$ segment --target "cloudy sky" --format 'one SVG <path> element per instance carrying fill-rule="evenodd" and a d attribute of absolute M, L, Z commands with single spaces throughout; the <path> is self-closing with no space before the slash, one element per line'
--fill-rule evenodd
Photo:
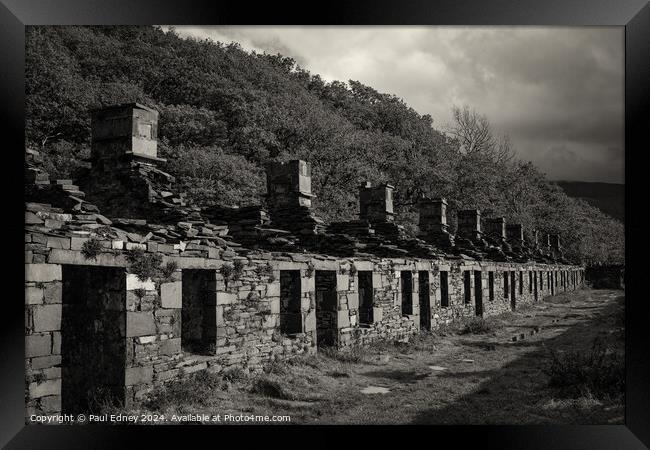
<path fill-rule="evenodd" d="M 303 67 L 327 80 L 357 80 L 380 91 L 397 95 L 422 114 L 430 114 L 434 119 L 434 127 L 440 128 L 450 124 L 450 106 L 466 104 L 486 115 L 498 132 L 509 135 L 520 158 L 534 163 L 555 180 L 598 181 L 624 183 L 624 32 L 622 27 L 389 27 L 261 27 L 257 26 L 197 27 L 177 26 L 179 35 L 239 43 L 246 49 L 291 56 Z"/>

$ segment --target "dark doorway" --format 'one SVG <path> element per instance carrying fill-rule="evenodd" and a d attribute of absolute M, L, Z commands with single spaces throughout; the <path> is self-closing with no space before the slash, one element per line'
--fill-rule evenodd
<path fill-rule="evenodd" d="M 470 304 L 471 302 L 471 276 L 470 271 L 464 271 L 463 276 L 464 274 L 464 300 L 465 304 Z"/>
<path fill-rule="evenodd" d="M 475 306 L 476 304 L 475 313 L 478 316 L 483 316 L 482 289 L 482 282 L 481 271 L 474 271 L 474 279 L 475 301 Z"/>
<path fill-rule="evenodd" d="M 510 291 L 509 284 L 509 275 L 507 271 L 504 271 L 503 273 L 504 287 L 504 297 L 506 300 L 509 296 L 509 289 Z"/>
<path fill-rule="evenodd" d="M 511 291 L 510 293 L 511 307 L 513 310 L 516 309 L 516 278 L 515 273 L 513 270 L 511 273 L 511 280 L 510 287 Z"/>
<path fill-rule="evenodd" d="M 448 279 L 448 271 L 440 271 L 440 287 L 441 303 L 441 307 L 449 307 Z"/>
<path fill-rule="evenodd" d="M 413 300 L 412 296 L 413 286 L 413 277 L 411 271 L 401 271 L 401 283 L 402 305 L 402 315 L 413 315 Z"/>
<path fill-rule="evenodd" d="M 429 271 L 419 271 L 419 298 L 420 320 L 420 327 L 429 331 L 431 328 L 431 319 L 430 296 L 430 292 Z"/>
<path fill-rule="evenodd" d="M 113 404 L 119 406 L 124 404 L 125 395 L 126 343 L 124 336 L 126 325 L 126 278 L 124 268 L 80 266 L 71 266 L 63 265 L 61 343 L 61 405 L 63 414 L 74 414 L 98 412 L 104 403 Z"/>
<path fill-rule="evenodd" d="M 302 332 L 301 292 L 300 270 L 284 270 L 280 272 L 280 327 L 281 333 L 288 335 Z"/>
<path fill-rule="evenodd" d="M 550 287 L 551 295 L 554 295 L 555 289 L 552 274 L 550 271 L 548 274 L 548 284 Z"/>
<path fill-rule="evenodd" d="M 534 300 L 537 301 L 538 299 L 538 289 L 537 272 L 533 272 L 533 280 L 534 296 Z"/>
<path fill-rule="evenodd" d="M 337 324 L 338 320 L 337 313 L 336 271 L 317 271 L 315 273 L 316 312 L 317 347 L 327 347 L 336 346 L 338 341 L 338 328 Z"/>
<path fill-rule="evenodd" d="M 358 271 L 359 287 L 359 318 L 360 324 L 365 325 L 372 324 L 374 320 L 373 313 L 374 293 L 372 281 L 372 271 Z"/>
<path fill-rule="evenodd" d="M 489 288 L 489 301 L 494 301 L 494 272 L 490 271 L 488 274 Z"/>
<path fill-rule="evenodd" d="M 213 270 L 197 269 L 184 269 L 182 273 L 182 300 L 181 323 L 181 342 L 182 350 L 189 353 L 209 355 L 215 353 L 217 332 L 216 317 L 216 294 L 214 290 L 214 283 L 215 275 Z"/>
<path fill-rule="evenodd" d="M 519 295 L 522 296 L 523 294 L 523 289 L 524 285 L 523 278 L 523 272 L 521 271 L 519 271 Z"/>

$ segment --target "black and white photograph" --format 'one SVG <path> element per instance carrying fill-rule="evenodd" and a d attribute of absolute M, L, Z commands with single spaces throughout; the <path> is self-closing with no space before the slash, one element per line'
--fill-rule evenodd
<path fill-rule="evenodd" d="M 434 424 L 615 424 L 624 422 L 624 35 L 621 27 L 459 27 L 33 26 L 26 29 L 25 229 L 26 417 L 29 422 L 64 421 L 161 423 Z"/>
<path fill-rule="evenodd" d="M 228 25 L 228 15 L 211 25 L 165 22 L 143 25 L 39 19 L 24 25 L 24 149 L 5 147 L 20 158 L 24 181 L 21 227 L 24 232 L 24 344 L 13 338 L 11 345 L 24 351 L 24 409 L 15 412 L 26 431 L 67 427 L 71 430 L 179 425 L 301 427 L 308 425 L 591 425 L 629 427 L 632 410 L 648 393 L 628 371 L 643 353 L 631 353 L 630 314 L 640 315 L 626 300 L 626 286 L 638 286 L 625 267 L 633 245 L 629 193 L 630 151 L 639 152 L 628 136 L 640 120 L 627 115 L 633 104 L 628 90 L 640 80 L 631 76 L 627 26 L 613 25 L 445 25 L 397 24 Z M 9 189 L 20 189 L 8 166 Z M 19 234 L 5 239 L 22 246 Z M 629 295 L 643 302 L 638 288 Z"/>

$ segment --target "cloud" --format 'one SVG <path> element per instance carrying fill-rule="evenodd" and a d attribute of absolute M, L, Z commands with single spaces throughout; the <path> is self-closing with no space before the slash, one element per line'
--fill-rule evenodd
<path fill-rule="evenodd" d="M 623 126 L 624 35 L 622 27 L 509 27 L 335 26 L 302 27 L 294 26 L 236 26 L 188 27 L 178 26 L 176 31 L 182 35 L 227 42 L 236 41 L 246 50 L 264 51 L 292 57 L 303 67 L 327 80 L 357 80 L 380 91 L 397 95 L 422 114 L 430 114 L 438 128 L 450 122 L 451 106 L 466 104 L 486 115 L 499 133 L 507 133 L 521 158 L 532 161 L 546 171 L 550 178 L 592 181 L 623 182 L 624 131 Z"/>

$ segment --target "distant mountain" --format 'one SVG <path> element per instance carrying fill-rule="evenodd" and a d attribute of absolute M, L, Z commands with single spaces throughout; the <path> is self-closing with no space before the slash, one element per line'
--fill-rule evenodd
<path fill-rule="evenodd" d="M 568 196 L 576 198 L 581 198 L 593 206 L 598 208 L 605 213 L 623 222 L 624 222 L 624 206 L 625 202 L 624 189 L 624 184 L 593 182 L 563 181 L 555 181 L 565 192 Z"/>

